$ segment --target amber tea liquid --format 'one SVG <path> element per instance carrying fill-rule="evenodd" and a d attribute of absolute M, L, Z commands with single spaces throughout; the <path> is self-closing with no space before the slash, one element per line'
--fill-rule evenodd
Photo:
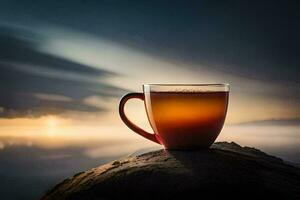
<path fill-rule="evenodd" d="M 148 118 L 153 129 L 160 142 L 168 149 L 191 149 L 208 148 L 215 140 L 221 131 L 226 116 L 228 97 L 228 92 L 221 92 L 214 92 L 151 92 L 147 95 L 145 95 L 145 102 Z"/>

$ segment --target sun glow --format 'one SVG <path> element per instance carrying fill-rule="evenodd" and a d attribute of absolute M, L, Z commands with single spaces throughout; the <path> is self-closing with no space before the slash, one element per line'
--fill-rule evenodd
<path fill-rule="evenodd" d="M 136 134 L 132 134 L 130 130 L 119 121 L 118 124 L 99 124 L 99 120 L 90 120 L 88 124 L 81 120 L 72 119 L 54 115 L 49 115 L 38 118 L 27 118 L 5 119 L 0 119 L 0 150 L 5 148 L 6 146 L 19 145 L 28 145 L 42 148 L 51 149 L 62 148 L 68 146 L 74 146 L 82 148 L 102 148 L 102 144 L 109 144 L 120 143 L 120 141 L 125 141 L 125 144 L 132 145 L 131 141 L 139 141 L 139 146 L 143 147 L 146 145 L 152 145 L 152 143 L 145 140 Z M 90 153 L 94 156 L 95 152 Z"/>
<path fill-rule="evenodd" d="M 59 122 L 57 118 L 53 116 L 50 116 L 46 118 L 46 122 L 47 134 L 49 137 L 54 137 L 58 131 Z"/>

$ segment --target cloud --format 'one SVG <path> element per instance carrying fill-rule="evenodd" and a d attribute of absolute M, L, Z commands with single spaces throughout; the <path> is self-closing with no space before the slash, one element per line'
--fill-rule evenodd
<path fill-rule="evenodd" d="M 226 1 L 226 3 L 218 1 L 200 1 L 190 2 L 176 1 L 172 3 L 172 7 L 163 3 L 151 10 L 151 13 L 144 11 L 156 3 L 151 3 L 144 5 L 139 4 L 132 8 L 132 12 L 128 12 L 127 22 L 127 26 L 118 31 L 117 25 L 110 28 L 111 32 L 99 30 L 107 37 L 112 37 L 117 41 L 126 43 L 139 49 L 162 57 L 166 57 L 175 60 L 188 62 L 194 64 L 189 66 L 193 71 L 201 68 L 198 66 L 206 66 L 211 70 L 217 70 L 224 73 L 229 73 L 237 76 L 270 82 L 300 83 L 299 79 L 300 73 L 299 67 L 300 63 L 298 50 L 300 42 L 299 34 L 300 30 L 298 23 L 300 19 L 296 5 L 290 1 L 269 3 L 252 1 L 247 3 L 238 1 Z M 133 12 L 136 7 L 142 10 L 139 12 Z M 151 15 L 155 12 L 155 16 Z"/>
<path fill-rule="evenodd" d="M 266 1 L 252 1 L 248 2 L 236 1 L 180 1 L 174 0 L 171 7 L 169 1 L 142 1 L 120 2 L 101 1 L 93 2 L 72 1 L 72 5 L 66 2 L 44 1 L 24 4 L 11 1 L 2 3 L 0 10 L 1 20 L 31 25 L 31 23 L 54 24 L 64 27 L 72 28 L 109 39 L 161 57 L 166 57 L 175 60 L 190 62 L 195 65 L 189 65 L 191 70 L 199 70 L 199 66 L 204 65 L 211 69 L 243 77 L 271 82 L 299 82 L 300 71 L 299 66 L 299 55 L 298 50 L 300 42 L 299 31 L 299 15 L 297 2 L 289 1 L 275 1 L 271 4 Z"/>
<path fill-rule="evenodd" d="M 57 101 L 64 102 L 71 102 L 72 100 L 72 98 L 61 95 L 46 94 L 38 93 L 34 95 L 36 96 L 36 97 L 43 100 Z"/>
<path fill-rule="evenodd" d="M 106 83 L 106 78 L 117 76 L 117 74 L 110 72 L 106 70 L 98 69 L 62 58 L 57 57 L 38 50 L 39 44 L 43 40 L 40 36 L 36 34 L 22 30 L 3 27 L 0 30 L 0 106 L 1 108 L 0 117 L 12 118 L 17 117 L 37 117 L 50 114 L 59 114 L 68 111 L 100 112 L 106 109 L 98 106 L 88 105 L 83 101 L 84 98 L 95 95 L 102 97 L 107 97 L 114 98 L 120 95 L 124 90 Z"/>
<path fill-rule="evenodd" d="M 235 124 L 233 125 L 259 125 L 264 126 L 269 125 L 292 126 L 300 126 L 300 118 L 292 118 L 286 119 L 282 118 L 284 119 L 272 119 L 260 120 L 244 122 Z"/>

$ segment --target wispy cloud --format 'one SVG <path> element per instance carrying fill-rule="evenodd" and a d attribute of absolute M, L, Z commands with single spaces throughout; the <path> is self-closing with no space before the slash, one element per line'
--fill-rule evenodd
<path fill-rule="evenodd" d="M 267 119 L 263 120 L 249 121 L 240 123 L 232 124 L 235 125 L 246 125 L 246 126 L 256 125 L 260 126 L 258 125 L 264 126 L 268 125 L 281 126 L 300 126 L 300 118 L 286 118 L 288 119 L 283 118 L 281 119 Z"/>
<path fill-rule="evenodd" d="M 100 112 L 106 109 L 98 106 L 88 105 L 82 100 L 88 97 L 96 95 L 102 97 L 116 97 L 124 90 L 106 83 L 106 78 L 118 75 L 103 69 L 98 69 L 71 61 L 67 59 L 57 57 L 38 50 L 39 43 L 41 39 L 37 34 L 7 27 L 1 27 L 0 32 L 0 104 L 1 108 L 0 117 L 6 117 L 10 118 L 19 117 L 36 117 L 49 114 L 58 114 L 67 111 L 77 111 Z"/>

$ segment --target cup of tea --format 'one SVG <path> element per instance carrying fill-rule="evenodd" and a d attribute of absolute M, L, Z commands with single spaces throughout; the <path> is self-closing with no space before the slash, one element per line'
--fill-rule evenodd
<path fill-rule="evenodd" d="M 143 87 L 143 93 L 129 93 L 123 96 L 119 105 L 119 113 L 122 120 L 131 130 L 152 141 L 162 145 L 167 149 L 174 150 L 182 150 L 208 148 L 217 138 L 223 126 L 227 112 L 229 93 L 229 84 L 145 84 Z M 136 125 L 125 116 L 124 108 L 127 101 L 133 98 L 143 100 L 148 118 L 154 133 L 149 133 Z"/>

